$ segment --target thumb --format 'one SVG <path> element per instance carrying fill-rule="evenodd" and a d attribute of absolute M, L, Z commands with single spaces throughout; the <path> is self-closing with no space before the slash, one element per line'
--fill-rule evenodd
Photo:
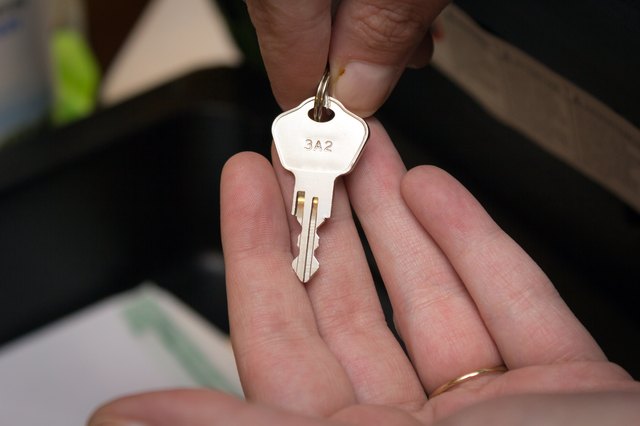
<path fill-rule="evenodd" d="M 272 425 L 295 426 L 320 426 L 324 424 L 321 419 L 313 419 L 275 409 L 270 407 L 247 403 L 229 395 L 217 391 L 202 389 L 183 389 L 153 392 L 125 397 L 111 402 L 98 409 L 89 420 L 88 426 L 165 426 L 188 425 L 192 426 L 239 425 Z"/>
<path fill-rule="evenodd" d="M 333 31 L 329 56 L 332 73 L 332 94 L 354 113 L 364 117 L 370 116 L 382 105 L 393 89 L 408 63 L 426 64 L 433 48 L 429 27 L 449 0 L 342 0 L 336 14 Z"/>

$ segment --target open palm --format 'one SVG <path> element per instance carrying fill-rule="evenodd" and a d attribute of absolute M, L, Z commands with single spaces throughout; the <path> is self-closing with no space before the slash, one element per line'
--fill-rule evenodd
<path fill-rule="evenodd" d="M 273 167 L 262 157 L 247 152 L 229 160 L 222 175 L 222 230 L 226 266 L 232 340 L 247 403 L 213 391 L 185 390 L 155 393 L 123 399 L 101 409 L 93 420 L 128 418 L 154 425 L 199 424 L 358 424 L 411 425 L 463 421 L 467 412 L 478 425 L 497 412 L 508 416 L 508 407 L 535 407 L 542 397 L 569 406 L 572 398 L 607 400 L 611 395 L 626 403 L 626 397 L 637 398 L 640 387 L 622 368 L 608 362 L 602 351 L 560 298 L 550 281 L 525 252 L 496 225 L 478 203 L 456 180 L 437 168 L 423 166 L 408 172 L 380 124 L 372 119 L 370 141 L 355 171 L 336 186 L 332 216 L 320 229 L 319 270 L 307 286 L 301 284 L 291 268 L 292 250 L 300 225 L 288 214 L 294 179 L 275 161 Z M 393 307 L 395 325 L 405 344 L 406 353 L 387 326 L 352 215 L 353 207 L 369 241 Z M 447 381 L 469 372 L 505 364 L 509 372 L 486 374 L 461 384 L 429 400 L 428 394 Z"/>

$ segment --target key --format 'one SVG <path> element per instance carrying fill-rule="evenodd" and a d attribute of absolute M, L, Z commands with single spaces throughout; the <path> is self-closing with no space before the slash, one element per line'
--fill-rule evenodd
<path fill-rule="evenodd" d="M 292 213 L 301 225 L 301 232 L 298 238 L 299 255 L 293 261 L 292 266 L 301 282 L 307 283 L 320 266 L 314 254 L 320 241 L 316 230 L 331 214 L 334 184 L 337 177 L 350 172 L 358 160 L 368 138 L 369 130 L 365 121 L 349 111 L 337 99 L 327 96 L 323 101 L 323 111 L 332 117 L 326 121 L 314 119 L 314 112 L 318 114 L 318 96 L 308 99 L 295 108 L 279 115 L 273 122 L 272 132 L 277 152 L 283 167 L 292 172 L 295 178 L 295 186 L 293 194 Z"/>

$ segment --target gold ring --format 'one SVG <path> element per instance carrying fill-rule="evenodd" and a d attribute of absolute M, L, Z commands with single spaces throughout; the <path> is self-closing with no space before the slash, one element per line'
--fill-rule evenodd
<path fill-rule="evenodd" d="M 507 368 L 504 364 L 496 367 L 479 369 L 474 371 L 460 376 L 442 385 L 436 389 L 431 393 L 430 398 L 432 398 L 441 394 L 460 384 L 482 375 L 496 373 L 506 372 Z"/>

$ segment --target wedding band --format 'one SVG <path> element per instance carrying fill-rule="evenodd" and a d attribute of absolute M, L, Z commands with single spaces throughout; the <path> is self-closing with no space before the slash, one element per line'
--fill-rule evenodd
<path fill-rule="evenodd" d="M 441 394 L 460 384 L 482 375 L 505 372 L 507 371 L 507 366 L 501 365 L 496 367 L 479 369 L 474 371 L 460 376 L 442 385 L 433 391 L 429 397 L 432 398 Z"/>

